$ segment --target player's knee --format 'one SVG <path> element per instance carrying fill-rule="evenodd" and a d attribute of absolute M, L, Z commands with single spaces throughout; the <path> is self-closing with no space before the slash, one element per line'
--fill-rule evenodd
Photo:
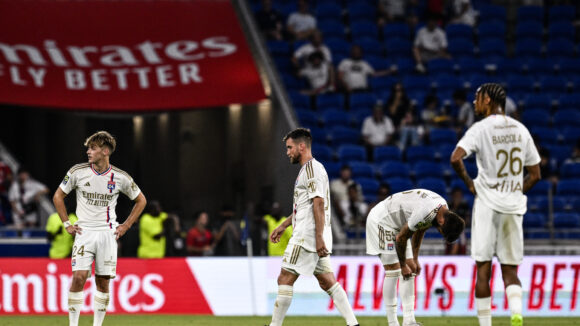
<path fill-rule="evenodd" d="M 84 274 L 80 273 L 74 273 L 72 279 L 72 287 L 77 288 L 83 288 L 86 281 L 86 277 Z"/>

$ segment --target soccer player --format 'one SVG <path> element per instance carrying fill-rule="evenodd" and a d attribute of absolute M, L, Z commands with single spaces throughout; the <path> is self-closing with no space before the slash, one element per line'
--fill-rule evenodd
<path fill-rule="evenodd" d="M 383 285 L 383 296 L 386 307 L 388 326 L 398 326 L 397 313 L 397 281 L 399 281 L 399 287 L 403 308 L 403 326 L 423 325 L 415 321 L 414 312 L 414 277 L 420 273 L 421 269 L 418 259 L 419 250 L 426 230 L 434 225 L 449 243 L 455 241 L 463 231 L 465 226 L 463 219 L 449 209 L 445 199 L 436 193 L 425 189 L 414 189 L 394 194 L 377 204 L 369 213 L 366 224 L 366 239 L 367 255 L 378 255 L 385 270 L 385 275 Z"/>
<path fill-rule="evenodd" d="M 286 313 L 292 301 L 293 285 L 300 275 L 314 275 L 317 279 L 321 288 L 331 296 L 338 310 L 344 318 L 349 326 L 358 324 L 348 300 L 346 292 L 336 280 L 332 271 L 329 256 L 332 250 L 331 219 L 328 175 L 323 165 L 313 158 L 311 151 L 312 137 L 308 129 L 298 128 L 286 135 L 283 140 L 286 146 L 287 154 L 292 164 L 298 164 L 302 166 L 295 183 L 294 194 L 293 214 L 271 233 L 270 238 L 272 242 L 277 243 L 287 227 L 292 223 L 294 230 L 283 256 L 281 272 L 278 278 L 278 293 L 270 326 L 281 326 Z"/>
<path fill-rule="evenodd" d="M 472 217 L 471 254 L 477 265 L 477 278 L 475 292 L 478 319 L 481 326 L 491 326 L 491 292 L 490 287 L 491 263 L 494 253 L 498 257 L 501 267 L 502 275 L 511 315 L 511 326 L 523 325 L 522 312 L 522 292 L 521 283 L 517 275 L 517 268 L 523 259 L 523 234 L 522 223 L 523 215 L 526 211 L 527 198 L 524 194 L 540 179 L 540 157 L 529 132 L 523 124 L 505 114 L 506 92 L 499 84 L 487 83 L 478 88 L 474 102 L 475 113 L 484 116 L 482 120 L 472 125 L 458 143 L 450 159 L 453 168 L 475 196 Z M 473 180 L 467 173 L 462 159 L 476 152 L 478 172 L 477 178 Z M 524 178 L 524 165 L 528 173 Z"/>
<path fill-rule="evenodd" d="M 117 240 L 124 235 L 141 214 L 146 204 L 145 196 L 127 173 L 110 164 L 109 157 L 115 151 L 116 141 L 112 135 L 105 131 L 99 131 L 87 138 L 84 144 L 87 148 L 88 162 L 75 165 L 68 171 L 61 184 L 54 194 L 53 202 L 67 232 L 75 237 L 71 260 L 73 276 L 68 299 L 69 315 L 69 326 L 77 326 L 84 298 L 83 291 L 85 283 L 91 272 L 91 264 L 95 261 L 95 282 L 97 291 L 94 296 L 94 326 L 102 326 L 109 300 L 109 279 L 116 277 L 117 249 Z M 123 224 L 117 224 L 115 209 L 120 191 L 135 202 L 132 211 Z M 79 221 L 73 225 L 69 221 L 64 199 L 72 190 L 76 191 L 77 204 L 76 213 Z"/>

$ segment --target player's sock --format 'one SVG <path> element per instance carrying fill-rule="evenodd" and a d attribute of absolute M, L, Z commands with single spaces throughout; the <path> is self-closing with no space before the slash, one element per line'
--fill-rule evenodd
<path fill-rule="evenodd" d="M 345 291 L 340 284 L 341 283 L 336 282 L 331 288 L 326 291 L 331 297 L 337 309 L 341 314 L 346 321 L 347 325 L 356 325 L 358 324 L 357 320 L 349 303 L 347 295 Z"/>
<path fill-rule="evenodd" d="M 385 271 L 385 274 L 383 286 L 383 297 L 385 304 L 388 323 L 389 326 L 399 326 L 397 315 L 397 282 L 401 269 L 391 270 Z"/>
<path fill-rule="evenodd" d="M 106 309 L 109 303 L 109 293 L 104 293 L 96 290 L 94 297 L 94 317 L 93 326 L 101 326 L 105 317 L 106 313 Z"/>
<path fill-rule="evenodd" d="M 285 315 L 291 303 L 293 294 L 293 286 L 287 285 L 278 285 L 278 293 L 274 307 L 273 311 L 272 320 L 270 326 L 281 326 L 285 317 Z"/>
<path fill-rule="evenodd" d="M 487 297 L 485 298 L 475 298 L 477 309 L 477 314 L 480 326 L 490 326 L 492 325 L 491 316 L 491 297 Z"/>
<path fill-rule="evenodd" d="M 399 293 L 401 297 L 403 310 L 403 324 L 408 323 L 415 322 L 414 308 L 415 300 L 414 289 L 414 285 L 415 275 L 406 280 L 405 280 L 401 274 L 399 277 Z"/>
<path fill-rule="evenodd" d="M 515 284 L 507 286 L 505 290 L 511 314 L 511 324 L 514 326 L 518 326 L 523 325 L 522 308 L 522 286 Z"/>
<path fill-rule="evenodd" d="M 69 292 L 68 299 L 69 321 L 69 326 L 78 326 L 80 313 L 82 307 L 84 296 L 83 292 L 82 291 L 78 292 Z"/>

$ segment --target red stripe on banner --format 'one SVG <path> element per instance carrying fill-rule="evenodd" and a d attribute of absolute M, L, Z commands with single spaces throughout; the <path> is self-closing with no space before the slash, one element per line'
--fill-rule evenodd
<path fill-rule="evenodd" d="M 265 98 L 264 91 L 245 37 L 230 1 L 193 0 L 189 1 L 48 1 L 38 0 L 22 1 L 0 0 L 0 82 L 0 103 L 74 109 L 118 111 L 166 110 L 227 105 L 233 103 L 250 104 Z"/>

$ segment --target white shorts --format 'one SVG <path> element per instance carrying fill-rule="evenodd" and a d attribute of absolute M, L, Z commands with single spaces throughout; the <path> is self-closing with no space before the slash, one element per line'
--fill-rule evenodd
<path fill-rule="evenodd" d="M 321 257 L 315 252 L 308 251 L 301 246 L 289 244 L 284 253 L 282 263 L 282 268 L 294 274 L 301 275 L 313 275 L 328 273 L 332 272 L 330 261 L 330 256 Z"/>
<path fill-rule="evenodd" d="M 399 262 L 396 250 L 395 244 L 397 232 L 391 228 L 379 224 L 369 219 L 366 226 L 366 242 L 367 254 L 372 255 L 378 255 L 383 265 L 391 265 Z M 413 259 L 413 253 L 410 238 L 407 241 L 406 254 L 405 252 L 406 259 Z"/>
<path fill-rule="evenodd" d="M 515 214 L 506 214 L 495 211 L 484 204 L 480 198 L 476 197 L 474 202 L 472 215 L 471 248 L 471 255 L 474 260 L 480 262 L 491 261 L 495 253 L 501 264 L 510 265 L 520 265 L 523 259 L 523 230 L 522 226 L 523 216 Z"/>
<path fill-rule="evenodd" d="M 91 264 L 95 261 L 95 275 L 102 276 L 109 276 L 114 279 L 116 275 L 117 253 L 117 244 L 113 230 L 93 231 L 83 229 L 82 233 L 75 236 L 71 260 L 72 271 L 85 270 L 92 271 Z"/>

